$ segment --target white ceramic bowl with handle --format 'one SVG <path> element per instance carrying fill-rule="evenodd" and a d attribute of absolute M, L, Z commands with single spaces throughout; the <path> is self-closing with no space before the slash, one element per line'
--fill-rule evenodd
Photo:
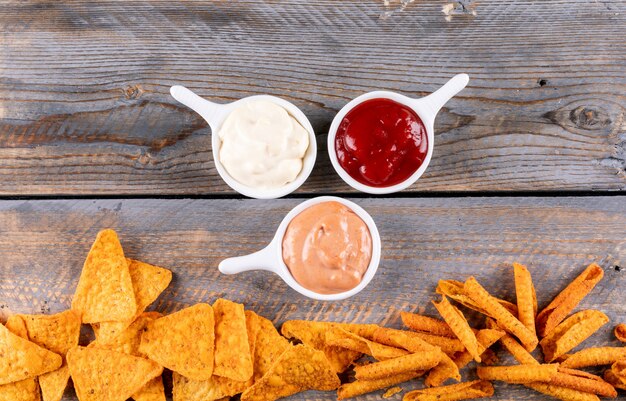
<path fill-rule="evenodd" d="M 244 98 L 231 103 L 223 104 L 214 103 L 197 95 L 185 87 L 177 85 L 170 88 L 170 93 L 176 100 L 200 114 L 207 122 L 211 128 L 213 157 L 216 168 L 222 179 L 234 190 L 241 194 L 252 198 L 263 199 L 270 199 L 282 197 L 294 191 L 302 185 L 309 176 L 314 166 L 317 154 L 317 145 L 314 131 L 309 120 L 297 106 L 281 98 L 269 95 L 257 95 Z M 309 135 L 309 145 L 303 159 L 303 166 L 295 180 L 281 187 L 275 188 L 256 188 L 242 184 L 233 178 L 224 167 L 219 158 L 221 143 L 218 133 L 223 123 L 231 112 L 246 102 L 257 100 L 270 101 L 284 108 L 290 115 L 296 119 Z"/>
<path fill-rule="evenodd" d="M 427 168 L 432 157 L 434 145 L 434 121 L 437 114 L 444 104 L 465 87 L 469 81 L 469 76 L 465 74 L 458 74 L 451 79 L 443 86 L 435 92 L 423 98 L 415 99 L 391 91 L 373 91 L 359 96 L 348 103 L 339 111 L 333 120 L 329 130 L 327 143 L 329 156 L 334 169 L 345 182 L 353 188 L 365 193 L 376 194 L 387 194 L 397 192 L 405 189 L 417 181 Z M 421 165 L 412 175 L 402 182 L 391 186 L 381 187 L 369 186 L 358 181 L 342 168 L 338 160 L 335 147 L 335 140 L 338 128 L 348 112 L 358 105 L 368 100 L 381 98 L 388 99 L 406 106 L 414 111 L 422 121 L 426 129 L 428 145 L 427 154 Z"/>
<path fill-rule="evenodd" d="M 381 241 L 379 233 L 374 221 L 368 212 L 353 202 L 342 198 L 330 196 L 323 196 L 304 201 L 291 210 L 284 218 L 280 224 L 270 244 L 260 251 L 244 256 L 229 258 L 220 262 L 219 267 L 220 272 L 224 274 L 235 274 L 255 270 L 263 270 L 275 273 L 290 287 L 305 296 L 314 299 L 326 301 L 333 301 L 348 298 L 358 293 L 368 285 L 376 273 L 381 258 Z M 286 229 L 291 221 L 301 212 L 311 206 L 328 201 L 336 201 L 346 206 L 359 216 L 368 227 L 372 241 L 372 253 L 369 265 L 360 283 L 350 290 L 334 294 L 320 294 L 304 287 L 295 280 L 284 261 L 282 254 L 282 244 Z"/>

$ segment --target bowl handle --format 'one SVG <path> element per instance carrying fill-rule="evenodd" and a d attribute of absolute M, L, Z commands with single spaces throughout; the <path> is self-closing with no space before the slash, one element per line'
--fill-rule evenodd
<path fill-rule="evenodd" d="M 247 271 L 258 270 L 277 272 L 275 246 L 272 242 L 268 246 L 261 250 L 248 255 L 224 259 L 219 263 L 218 268 L 221 273 L 229 275 L 236 274 Z"/>
<path fill-rule="evenodd" d="M 433 119 L 442 107 L 454 96 L 463 89 L 465 88 L 469 81 L 469 76 L 466 74 L 458 74 L 452 78 L 438 90 L 427 96 L 417 100 L 421 105 L 423 107 L 427 108 Z"/>
<path fill-rule="evenodd" d="M 207 121 L 211 128 L 212 132 L 215 132 L 217 126 L 223 115 L 225 107 L 224 105 L 215 103 L 207 100 L 199 96 L 184 86 L 177 85 L 170 87 L 170 93 L 174 99 L 198 113 Z"/>

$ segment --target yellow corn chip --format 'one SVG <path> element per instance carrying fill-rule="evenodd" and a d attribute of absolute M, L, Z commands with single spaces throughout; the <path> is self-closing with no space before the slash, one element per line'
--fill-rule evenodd
<path fill-rule="evenodd" d="M 36 378 L 30 378 L 21 381 L 0 385 L 0 401 L 39 401 L 41 400 L 39 387 Z M 6 328 L 14 334 L 22 338 L 27 339 L 27 330 L 24 322 L 19 315 L 11 315 L 7 321 Z"/>
<path fill-rule="evenodd" d="M 626 324 L 622 323 L 617 325 L 616 325 L 614 329 L 614 334 L 617 339 L 621 342 L 625 343 L 626 341 Z"/>
<path fill-rule="evenodd" d="M 338 326 L 334 326 L 326 334 L 326 342 L 330 345 L 347 349 L 372 356 L 378 360 L 386 360 L 409 354 L 409 352 L 403 349 L 392 347 L 375 342 L 362 337 L 355 334 Z"/>
<path fill-rule="evenodd" d="M 494 393 L 494 389 L 490 382 L 486 381 L 476 380 L 476 381 L 460 383 L 446 386 L 411 391 L 405 394 L 402 401 L 453 401 L 480 398 L 491 397 Z"/>
<path fill-rule="evenodd" d="M 152 360 L 169 369 L 195 380 L 208 380 L 212 375 L 213 367 L 215 339 L 214 334 L 214 316 L 212 307 L 207 304 L 200 303 L 164 317 L 152 321 L 147 324 L 142 335 L 139 352 L 147 356 Z"/>
<path fill-rule="evenodd" d="M 41 390 L 43 401 L 59 401 L 62 399 L 69 380 L 70 374 L 66 361 L 63 364 L 59 369 L 45 374 L 39 377 L 39 385 Z"/>
<path fill-rule="evenodd" d="M 195 401 L 199 400 L 206 401 L 210 401 L 219 400 L 225 397 L 233 396 L 242 392 L 249 387 L 249 382 L 240 382 L 220 376 L 212 376 L 209 380 L 201 381 L 192 380 L 174 372 L 173 375 L 173 397 L 174 401 Z"/>
<path fill-rule="evenodd" d="M 585 310 L 577 313 L 566 319 L 550 332 L 550 334 L 541 340 L 540 344 L 546 361 L 550 362 L 569 351 L 585 340 L 610 320 L 603 312 L 592 310 Z"/>
<path fill-rule="evenodd" d="M 488 316 L 493 318 L 501 328 L 517 337 L 527 350 L 530 352 L 536 348 L 538 341 L 537 336 L 529 330 L 515 316 L 499 303 L 497 299 L 492 296 L 478 283 L 474 277 L 470 277 L 464 284 L 464 290 L 469 297 L 480 307 L 486 311 Z"/>
<path fill-rule="evenodd" d="M 246 381 L 252 377 L 253 373 L 253 365 L 249 342 L 247 336 L 246 319 L 243 305 L 219 298 L 213 305 L 215 317 L 215 364 L 213 374 L 219 376 L 226 377 L 236 381 Z"/>
<path fill-rule="evenodd" d="M 495 366 L 477 366 L 477 374 L 480 379 L 492 381 L 496 380 L 514 384 L 522 384 L 538 382 L 549 382 L 558 373 L 558 364 L 546 364 L 538 365 L 533 364 L 529 365 Z"/>
<path fill-rule="evenodd" d="M 561 364 L 562 367 L 575 369 L 593 366 L 610 365 L 622 359 L 626 360 L 626 347 L 594 347 L 592 348 L 587 348 L 568 356 Z"/>
<path fill-rule="evenodd" d="M 478 342 L 471 328 L 462 313 L 448 301 L 444 294 L 440 303 L 433 302 L 433 304 L 451 329 L 467 350 L 477 362 L 481 361 L 479 352 L 478 351 Z"/>
<path fill-rule="evenodd" d="M 300 344 L 289 348 L 280 356 L 265 375 L 251 387 L 246 390 L 241 396 L 241 401 L 271 401 L 301 391 L 311 389 L 325 391 L 335 390 L 339 387 L 340 381 L 323 352 L 314 349 L 303 344 Z"/>
<path fill-rule="evenodd" d="M 572 389 L 547 383 L 529 383 L 524 385 L 536 391 L 549 396 L 557 398 L 564 401 L 599 401 L 598 395 L 587 393 Z"/>
<path fill-rule="evenodd" d="M 382 389 L 387 388 L 423 375 L 423 372 L 408 372 L 388 377 L 371 381 L 363 380 L 358 380 L 348 383 L 342 384 L 337 391 L 338 400 L 342 400 Z"/>
<path fill-rule="evenodd" d="M 10 332 L 5 326 L 0 324 L 0 367 L 0 385 L 24 380 L 25 379 L 32 378 L 57 369 L 62 365 L 62 357 Z"/>
<path fill-rule="evenodd" d="M 94 323 L 108 321 L 125 321 L 132 320 L 135 315 L 137 308 L 132 282 L 127 262 L 117 235 L 113 230 L 108 229 L 99 232 L 84 264 L 77 288 L 72 301 L 72 309 L 78 311 L 84 323 Z"/>
<path fill-rule="evenodd" d="M 401 318 L 405 326 L 413 330 L 451 338 L 457 338 L 446 322 L 431 317 L 425 316 L 415 313 L 401 312 Z"/>
<path fill-rule="evenodd" d="M 336 325 L 332 323 L 324 322 L 318 322 L 299 320 L 292 320 L 284 323 L 281 328 L 282 335 L 288 338 L 294 338 L 311 347 L 319 350 L 323 352 L 337 373 L 343 372 L 357 359 L 362 355 L 359 352 L 335 346 L 329 345 L 326 341 L 326 333 Z"/>
<path fill-rule="evenodd" d="M 528 330 L 536 336 L 535 319 L 537 311 L 537 301 L 535 289 L 532 281 L 531 274 L 525 266 L 517 263 L 513 263 L 516 294 L 517 299 L 518 317 L 519 321 L 526 326 Z"/>
<path fill-rule="evenodd" d="M 144 385 L 139 391 L 132 395 L 133 400 L 138 401 L 166 401 L 165 392 L 163 383 L 162 376 L 157 376 Z"/>
<path fill-rule="evenodd" d="M 151 380 L 161 375 L 162 367 L 153 361 L 113 351 L 95 348 L 74 347 L 67 354 L 67 361 L 78 399 L 82 401 L 119 401 L 128 399 L 142 388 Z"/>
<path fill-rule="evenodd" d="M 147 325 L 151 322 L 161 317 L 161 313 L 157 312 L 144 312 L 129 326 L 120 332 L 115 329 L 111 332 L 107 331 L 112 327 L 102 325 L 98 331 L 97 339 L 88 345 L 88 347 L 94 347 L 124 353 L 135 356 L 145 356 L 139 350 L 142 335 Z"/>
<path fill-rule="evenodd" d="M 254 380 L 255 382 L 265 375 L 275 361 L 291 346 L 288 340 L 281 336 L 273 325 L 271 321 L 261 316 L 255 314 L 257 323 L 259 327 L 257 333 L 253 360 L 254 366 Z"/>
<path fill-rule="evenodd" d="M 428 370 L 439 364 L 442 353 L 438 350 L 431 350 L 414 353 L 387 360 L 359 366 L 356 366 L 354 369 L 357 380 L 374 380 L 392 376 L 398 374 L 409 372 L 414 372 L 424 370 Z"/>
<path fill-rule="evenodd" d="M 573 281 L 558 295 L 553 300 L 547 307 L 538 314 L 536 319 L 537 331 L 541 337 L 547 336 L 557 325 L 559 325 L 566 317 L 578 304 L 595 286 L 603 277 L 604 271 L 599 265 L 592 263 Z"/>

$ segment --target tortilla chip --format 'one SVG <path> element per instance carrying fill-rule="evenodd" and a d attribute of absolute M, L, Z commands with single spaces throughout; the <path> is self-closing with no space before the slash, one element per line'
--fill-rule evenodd
<path fill-rule="evenodd" d="M 5 326 L 0 324 L 0 355 L 3 355 L 0 359 L 0 385 L 20 381 L 31 378 L 50 372 L 59 368 L 62 363 L 62 357 L 35 344 L 10 332 Z"/>
<path fill-rule="evenodd" d="M 547 335 L 558 325 L 564 320 L 567 316 L 578 304 L 595 286 L 603 277 L 604 271 L 599 265 L 592 263 L 573 281 L 562 291 L 553 300 L 548 306 L 537 315 L 536 321 L 538 334 L 542 337 Z"/>
<path fill-rule="evenodd" d="M 146 383 L 161 375 L 163 368 L 156 363 L 147 359 L 137 357 L 113 351 L 95 348 L 89 348 L 77 346 L 71 349 L 67 354 L 67 361 L 77 396 L 82 401 L 119 401 L 127 399 L 144 387 Z"/>
<path fill-rule="evenodd" d="M 545 360 L 550 362 L 574 348 L 594 333 L 610 320 L 604 313 L 594 310 L 585 310 L 577 313 L 566 319 L 550 332 L 550 334 L 541 340 L 540 344 L 542 348 Z"/>
<path fill-rule="evenodd" d="M 580 391 L 599 395 L 600 396 L 613 398 L 617 397 L 617 393 L 614 387 L 599 377 L 583 371 L 559 367 L 557 374 L 551 379 L 550 383 L 559 386 L 569 388 Z"/>
<path fill-rule="evenodd" d="M 200 303 L 164 317 L 148 322 L 141 337 L 139 352 L 147 356 L 154 361 L 167 368 L 195 380 L 209 380 L 213 371 L 215 338 L 214 333 L 214 316 L 212 307 L 208 304 Z"/>
<path fill-rule="evenodd" d="M 535 319 L 537 312 L 537 301 L 536 294 L 531 275 L 527 268 L 525 266 L 518 263 L 513 263 L 518 313 L 517 315 L 520 322 L 526 326 L 528 330 L 536 336 Z"/>
<path fill-rule="evenodd" d="M 538 365 L 540 364 L 518 341 L 508 334 L 505 334 L 501 339 L 500 337 L 500 342 L 511 354 L 520 364 L 529 364 Z"/>
<path fill-rule="evenodd" d="M 124 353 L 135 356 L 140 356 L 144 357 L 145 355 L 139 352 L 141 337 L 147 325 L 151 322 L 162 317 L 162 314 L 158 312 L 144 312 L 129 326 L 119 333 L 116 328 L 112 331 L 107 331 L 113 327 L 101 325 L 97 336 L 96 340 L 89 344 L 88 347 L 94 347 Z"/>
<path fill-rule="evenodd" d="M 440 280 L 436 288 L 437 294 L 445 295 L 451 299 L 466 307 L 486 315 L 489 316 L 489 312 L 484 309 L 468 296 L 464 288 L 464 283 L 456 280 Z M 516 304 L 494 297 L 493 298 L 513 315 L 517 316 L 518 312 Z"/>
<path fill-rule="evenodd" d="M 509 311 L 503 306 L 480 285 L 474 277 L 470 277 L 464 284 L 464 290 L 468 296 L 481 308 L 487 312 L 487 316 L 493 318 L 501 328 L 517 337 L 527 350 L 530 352 L 536 348 L 538 341 L 536 334 L 532 332 Z"/>
<path fill-rule="evenodd" d="M 626 384 L 626 360 L 620 360 L 611 365 L 611 370 L 614 374 L 622 383 Z"/>
<path fill-rule="evenodd" d="M 291 346 L 288 340 L 281 336 L 276 329 L 271 321 L 261 316 L 250 312 L 256 316 L 257 323 L 259 327 L 257 333 L 253 360 L 254 366 L 254 373 L 253 377 L 255 382 L 267 373 L 274 362 Z"/>
<path fill-rule="evenodd" d="M 494 389 L 491 383 L 487 381 L 476 380 L 476 381 L 460 383 L 452 385 L 411 391 L 405 394 L 402 401 L 453 401 L 480 398 L 491 397 L 494 393 Z"/>
<path fill-rule="evenodd" d="M 593 366 L 610 365 L 622 359 L 626 360 L 626 347 L 593 347 L 591 348 L 587 348 L 568 356 L 561 364 L 562 367 L 576 369 Z"/>
<path fill-rule="evenodd" d="M 390 387 L 423 375 L 423 372 L 408 372 L 406 373 L 400 374 L 380 379 L 368 381 L 366 380 L 358 380 L 348 383 L 342 384 L 337 391 L 338 400 L 342 400 L 375 391 Z"/>
<path fill-rule="evenodd" d="M 335 390 L 339 387 L 340 381 L 323 352 L 314 349 L 303 344 L 300 344 L 289 348 L 279 357 L 264 376 L 251 387 L 246 390 L 241 396 L 241 401 L 270 401 L 302 391 L 311 389 L 325 391 Z"/>
<path fill-rule="evenodd" d="M 359 366 L 356 366 L 354 369 L 357 380 L 374 380 L 392 376 L 403 373 L 410 372 L 414 372 L 424 370 L 428 370 L 439 364 L 442 354 L 439 349 L 438 350 L 423 351 L 410 354 L 387 360 Z"/>
<path fill-rule="evenodd" d="M 0 385 L 0 401 L 41 401 L 39 385 L 36 378 L 30 378 L 21 381 Z M 19 315 L 11 315 L 7 321 L 6 328 L 14 334 L 22 338 L 27 339 L 27 330 L 24 322 Z"/>
<path fill-rule="evenodd" d="M 605 371 L 603 376 L 604 380 L 613 386 L 614 388 L 619 389 L 626 390 L 626 382 L 622 381 L 611 369 Z"/>
<path fill-rule="evenodd" d="M 597 395 L 583 392 L 568 388 L 547 383 L 528 383 L 530 384 L 525 384 L 525 386 L 543 394 L 565 401 L 600 401 Z"/>
<path fill-rule="evenodd" d="M 626 343 L 626 324 L 622 323 L 617 325 L 616 325 L 614 329 L 614 334 L 617 339 L 622 343 Z"/>
<path fill-rule="evenodd" d="M 94 323 L 108 321 L 125 321 L 132 320 L 136 313 L 137 307 L 131 278 L 127 262 L 117 235 L 113 230 L 108 229 L 99 232 L 84 264 L 72 303 L 72 309 L 78 311 L 84 323 Z"/>
<path fill-rule="evenodd" d="M 147 383 L 136 393 L 132 395 L 133 400 L 138 401 L 166 401 L 166 399 L 162 376 L 159 375 Z"/>
<path fill-rule="evenodd" d="M 439 336 L 421 332 L 416 332 L 412 334 L 420 338 L 426 342 L 434 346 L 439 347 L 442 351 L 448 355 L 453 355 L 466 349 L 458 338 L 452 338 L 441 336 Z"/>
<path fill-rule="evenodd" d="M 28 339 L 28 332 L 24 320 L 22 319 L 22 315 L 11 315 L 7 320 L 5 327 L 12 333 L 24 339 Z"/>
<path fill-rule="evenodd" d="M 220 298 L 214 302 L 213 307 L 215 318 L 215 364 L 213 374 L 219 376 L 226 377 L 236 381 L 246 381 L 252 377 L 253 373 L 253 365 L 249 342 L 247 337 L 246 318 L 243 305 L 239 304 Z"/>
<path fill-rule="evenodd" d="M 357 359 L 362 355 L 360 352 L 329 345 L 326 341 L 326 332 L 337 325 L 327 322 L 318 322 L 299 320 L 292 320 L 284 323 L 281 328 L 282 335 L 288 338 L 294 338 L 311 347 L 323 352 L 337 373 L 343 372 Z"/>
<path fill-rule="evenodd" d="M 416 313 L 401 312 L 401 318 L 405 326 L 406 326 L 412 330 L 424 332 L 445 337 L 456 338 L 455 334 L 450 328 L 446 322 L 430 317 L 421 315 Z"/>
<path fill-rule="evenodd" d="M 558 364 L 546 364 L 538 365 L 533 364 L 529 365 L 495 366 L 477 366 L 477 374 L 480 379 L 492 381 L 496 380 L 514 384 L 522 384 L 540 382 L 550 382 L 553 377 L 558 373 Z"/>
<path fill-rule="evenodd" d="M 452 305 L 447 299 L 443 294 L 440 303 L 432 302 L 435 307 L 451 329 L 467 350 L 477 362 L 481 361 L 479 352 L 478 351 L 478 342 L 468 322 L 460 310 Z"/>
<path fill-rule="evenodd" d="M 201 381 L 192 380 L 174 372 L 173 375 L 173 397 L 174 401 L 195 401 L 199 400 L 206 401 L 210 401 L 219 400 L 225 397 L 230 397 L 240 393 L 249 387 L 248 382 L 238 382 L 224 377 L 216 376 L 212 376 L 209 380 Z"/>
<path fill-rule="evenodd" d="M 62 399 L 69 380 L 70 374 L 66 361 L 63 364 L 59 369 L 45 374 L 39 377 L 39 383 L 41 390 L 43 401 L 59 401 Z"/>
<path fill-rule="evenodd" d="M 326 341 L 329 345 L 343 348 L 371 356 L 380 361 L 390 359 L 409 354 L 406 350 L 381 344 L 367 339 L 342 328 L 339 326 L 334 326 L 326 334 Z"/>

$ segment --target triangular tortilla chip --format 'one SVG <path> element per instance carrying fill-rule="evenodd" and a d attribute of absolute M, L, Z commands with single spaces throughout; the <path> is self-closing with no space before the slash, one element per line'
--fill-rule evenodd
<path fill-rule="evenodd" d="M 201 381 L 193 380 L 174 372 L 173 375 L 173 392 L 174 400 L 179 401 L 195 401 L 199 400 L 206 401 L 212 401 L 221 399 L 225 397 L 231 397 L 244 391 L 248 386 L 248 382 L 239 382 L 223 377 L 217 376 L 213 376 L 208 380 Z"/>
<path fill-rule="evenodd" d="M 162 376 L 158 376 L 150 381 L 140 390 L 132 396 L 133 400 L 138 401 L 166 401 L 165 392 L 163 383 Z"/>
<path fill-rule="evenodd" d="M 200 303 L 159 319 L 149 322 L 142 335 L 139 351 L 158 363 L 167 368 L 195 380 L 209 380 L 213 371 L 215 338 L 214 333 L 214 316 L 212 307 L 208 304 Z"/>
<path fill-rule="evenodd" d="M 357 359 L 363 354 L 359 352 L 343 348 L 329 345 L 326 341 L 326 333 L 337 325 L 329 322 L 319 322 L 299 320 L 292 320 L 284 323 L 281 328 L 281 334 L 288 338 L 294 338 L 311 347 L 324 352 L 329 361 L 337 373 L 343 372 Z"/>
<path fill-rule="evenodd" d="M 30 378 L 21 381 L 0 385 L 0 401 L 39 401 L 41 400 L 39 387 L 36 378 Z M 14 334 L 22 338 L 27 339 L 27 332 L 25 322 L 17 315 L 11 315 L 7 321 L 6 328 Z"/>
<path fill-rule="evenodd" d="M 302 344 L 288 348 L 275 362 L 264 376 L 251 387 L 244 392 L 241 397 L 241 401 L 271 401 L 309 389 L 328 391 L 337 389 L 340 384 L 340 380 L 323 352 Z"/>
<path fill-rule="evenodd" d="M 84 323 L 94 323 L 108 321 L 127 321 L 132 320 L 136 313 L 137 309 L 133 287 L 128 265 L 121 245 L 115 231 L 109 229 L 99 232 L 85 262 L 72 303 L 72 309 L 78 311 Z"/>
<path fill-rule="evenodd" d="M 246 318 L 243 305 L 235 303 L 221 298 L 216 300 L 213 306 L 215 317 L 215 364 L 213 374 L 219 376 L 229 378 L 236 381 L 246 381 L 252 377 L 253 371 L 252 357 L 250 351 L 250 347 L 247 335 Z"/>
<path fill-rule="evenodd" d="M 119 401 L 126 400 L 143 388 L 145 384 L 156 377 L 160 376 L 162 372 L 162 367 L 150 360 L 117 352 L 95 348 L 75 347 L 67 353 L 67 360 L 78 398 L 82 401 Z"/>
<path fill-rule="evenodd" d="M 256 338 L 254 354 L 253 360 L 254 364 L 254 380 L 255 382 L 263 376 L 268 371 L 270 367 L 285 350 L 290 347 L 289 341 L 280 335 L 271 321 L 259 315 L 255 315 L 259 326 Z"/>
<path fill-rule="evenodd" d="M 70 375 L 69 369 L 66 362 L 62 366 L 62 367 L 39 377 L 39 383 L 41 390 L 43 401 L 60 401 L 63 397 Z"/>
<path fill-rule="evenodd" d="M 112 327 L 108 325 L 101 325 L 99 330 L 97 331 L 96 340 L 89 344 L 89 347 L 95 347 L 125 353 L 136 356 L 144 356 L 139 352 L 139 348 L 141 341 L 141 337 L 144 330 L 148 323 L 163 316 L 158 312 L 144 312 L 129 326 L 120 332 L 116 329 L 111 332 L 107 331 Z"/>
<path fill-rule="evenodd" d="M 98 331 L 100 329 L 112 335 L 105 338 L 99 338 L 100 341 L 106 342 L 113 338 L 115 332 L 120 333 L 140 316 L 150 304 L 152 304 L 168 286 L 172 278 L 172 272 L 169 270 L 138 261 L 127 258 L 128 265 L 135 296 L 135 300 L 137 305 L 137 310 L 132 319 L 122 322 L 103 322 L 99 323 Z"/>
<path fill-rule="evenodd" d="M 20 337 L 10 332 L 5 326 L 0 324 L 0 357 L 0 385 L 20 381 L 38 376 L 57 369 L 61 366 L 62 362 L 61 356 L 45 349 L 34 343 Z"/>

